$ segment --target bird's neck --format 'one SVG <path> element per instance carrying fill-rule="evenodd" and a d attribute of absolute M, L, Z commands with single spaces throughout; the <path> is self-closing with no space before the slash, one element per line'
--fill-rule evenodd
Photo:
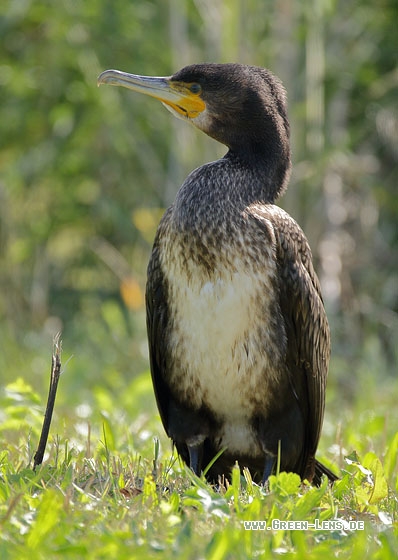
<path fill-rule="evenodd" d="M 236 178 L 237 196 L 247 205 L 254 203 L 274 203 L 285 188 L 285 182 L 278 169 L 277 163 L 267 154 L 257 151 L 235 151 L 231 148 L 224 158 L 226 164 L 232 168 L 231 176 Z"/>
<path fill-rule="evenodd" d="M 258 158 L 243 158 L 231 150 L 221 159 L 207 164 L 193 171 L 187 178 L 178 192 L 173 207 L 173 221 L 178 230 L 187 232 L 198 233 L 214 230 L 215 225 L 222 230 L 222 224 L 231 224 L 239 222 L 245 209 L 252 204 L 273 204 L 281 189 L 281 185 L 274 184 L 277 174 L 269 163 L 265 162 L 261 163 Z"/>

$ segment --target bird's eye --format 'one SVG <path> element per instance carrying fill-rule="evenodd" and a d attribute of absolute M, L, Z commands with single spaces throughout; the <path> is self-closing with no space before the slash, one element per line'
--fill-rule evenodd
<path fill-rule="evenodd" d="M 200 85 L 201 84 L 196 83 L 192 83 L 189 87 L 191 93 L 195 94 L 199 94 L 200 93 L 202 89 Z"/>

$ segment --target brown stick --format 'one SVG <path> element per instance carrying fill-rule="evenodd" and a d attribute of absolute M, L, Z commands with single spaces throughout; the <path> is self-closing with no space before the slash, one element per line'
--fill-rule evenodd
<path fill-rule="evenodd" d="M 61 352 L 62 348 L 61 333 L 57 333 L 54 338 L 53 344 L 52 365 L 49 391 L 46 408 L 39 444 L 36 452 L 34 456 L 34 463 L 33 470 L 42 463 L 48 438 L 56 396 L 58 384 L 61 373 Z"/>

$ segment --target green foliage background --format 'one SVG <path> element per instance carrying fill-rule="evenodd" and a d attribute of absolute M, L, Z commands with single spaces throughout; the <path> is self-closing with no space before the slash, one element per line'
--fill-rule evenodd
<path fill-rule="evenodd" d="M 48 352 L 54 332 L 63 330 L 64 358 L 73 355 L 64 378 L 60 405 L 96 404 L 95 393 L 105 387 L 116 397 L 147 367 L 143 298 L 145 271 L 153 235 L 163 208 L 172 200 L 178 186 L 192 168 L 223 153 L 224 149 L 189 126 L 174 120 L 156 101 L 113 88 L 96 88 L 96 79 L 101 70 L 112 67 L 149 75 L 168 75 L 185 64 L 200 61 L 238 61 L 270 67 L 284 82 L 288 91 L 293 135 L 294 170 L 290 188 L 281 203 L 300 223 L 309 237 L 322 283 L 333 335 L 333 354 L 330 382 L 337 398 L 351 401 L 366 383 L 396 385 L 397 345 L 397 174 L 398 145 L 397 78 L 395 24 L 398 13 L 396 1 L 332 2 L 187 1 L 37 2 L 17 0 L 2 3 L 0 57 L 1 108 L 0 113 L 0 370 L 4 384 L 20 374 L 42 393 L 45 389 Z"/>
<path fill-rule="evenodd" d="M 91 477 L 108 468 L 112 487 L 123 487 L 126 468 L 136 472 L 140 454 L 149 462 L 152 456 L 152 435 L 160 435 L 165 458 L 169 448 L 158 419 L 148 371 L 143 294 L 151 243 L 161 214 L 190 170 L 225 153 L 223 147 L 176 119 L 154 101 L 116 88 L 96 88 L 96 78 L 103 69 L 114 68 L 147 75 L 169 75 L 186 64 L 205 61 L 235 61 L 268 67 L 282 78 L 288 92 L 294 163 L 291 185 L 281 203 L 302 226 L 310 241 L 323 289 L 332 331 L 333 349 L 325 423 L 319 454 L 341 468 L 344 454 L 357 450 L 375 476 L 382 471 L 374 452 L 381 458 L 387 482 L 396 489 L 397 447 L 398 221 L 398 79 L 396 27 L 398 8 L 397 0 L 281 0 L 110 0 L 62 1 L 5 0 L 0 7 L 0 369 L 0 431 L 2 472 L 0 502 L 9 503 L 0 522 L 7 522 L 16 507 L 13 527 L 23 535 L 30 523 L 25 507 L 41 512 L 27 541 L 34 559 L 44 540 L 59 527 L 58 543 L 64 533 L 62 505 L 75 500 L 76 527 L 90 523 L 102 537 L 74 552 L 95 558 L 97 547 L 108 557 L 129 557 L 132 537 L 137 547 L 148 518 L 159 525 L 141 556 L 155 550 L 162 533 L 166 543 L 177 538 L 174 549 L 189 558 L 195 526 L 204 536 L 206 524 L 212 536 L 205 546 L 199 539 L 193 549 L 212 558 L 236 557 L 228 552 L 230 544 L 242 558 L 259 544 L 225 526 L 221 513 L 211 517 L 209 510 L 226 511 L 236 485 L 225 500 L 197 482 L 182 500 L 204 515 L 198 521 L 188 509 L 184 523 L 178 519 L 181 491 L 158 504 L 153 482 L 145 478 L 143 506 L 133 528 L 125 525 L 126 510 L 115 503 L 101 502 L 104 513 L 95 520 L 85 516 L 85 504 L 94 499 L 88 490 L 77 497 L 69 487 L 74 476 Z M 77 451 L 75 472 L 70 471 L 73 453 L 54 444 L 50 456 L 61 469 L 45 478 L 52 489 L 41 498 L 28 496 L 45 483 L 22 469 L 31 458 L 37 441 L 48 382 L 52 336 L 63 330 L 64 364 L 52 431 Z M 294 514 L 298 489 L 287 480 L 272 506 L 250 490 L 235 513 L 235 524 L 247 518 L 271 518 L 276 507 Z M 344 479 L 335 496 L 354 511 L 376 513 L 385 496 L 384 489 L 372 503 L 356 473 L 350 484 Z M 308 544 L 297 535 L 287 546 L 284 536 L 275 537 L 268 550 L 283 546 L 305 558 Z M 367 548 L 366 535 L 360 535 L 341 557 L 361 557 Z M 384 559 L 397 542 L 386 534 L 371 541 Z M 126 551 L 115 544 L 115 533 L 108 534 L 107 509 L 113 511 Z M 109 453 L 132 458 L 133 466 L 110 464 Z M 396 497 L 383 507 L 396 519 Z M 97 492 L 108 501 L 109 484 Z M 320 541 L 319 556 L 329 548 Z"/>
<path fill-rule="evenodd" d="M 395 23 L 398 12 L 395 0 L 354 2 L 324 1 L 291 2 L 191 1 L 42 2 L 15 0 L 2 3 L 0 57 L 0 223 L 0 366 L 4 382 L 14 378 L 16 369 L 42 391 L 43 360 L 53 333 L 62 328 L 66 355 L 74 354 L 63 389 L 73 402 L 91 400 L 93 386 L 108 384 L 115 392 L 147 367 L 143 302 L 146 265 L 154 232 L 162 208 L 169 204 L 182 180 L 192 168 L 223 153 L 224 149 L 183 123 L 175 121 L 155 101 L 109 87 L 97 90 L 95 77 L 109 66 L 149 75 L 168 75 L 185 64 L 200 61 L 237 61 L 269 67 L 283 79 L 289 95 L 295 165 L 290 189 L 281 203 L 299 221 L 310 239 L 323 287 L 333 332 L 332 384 L 339 383 L 339 391 L 351 397 L 363 387 L 359 374 L 364 363 L 378 384 L 384 380 L 392 383 L 397 361 L 397 230 L 398 200 L 396 195 L 398 146 L 397 83 Z"/>

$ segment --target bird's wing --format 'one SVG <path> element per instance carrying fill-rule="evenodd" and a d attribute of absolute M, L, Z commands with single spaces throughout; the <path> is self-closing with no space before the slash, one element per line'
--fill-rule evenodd
<path fill-rule="evenodd" d="M 303 232 L 296 222 L 285 212 L 276 205 L 261 206 L 256 212 L 259 222 L 267 222 L 267 230 L 270 225 L 275 237 L 275 251 L 278 265 L 279 293 L 281 313 L 284 319 L 287 339 L 287 363 L 292 385 L 297 396 L 305 418 L 307 418 L 308 456 L 314 456 L 319 439 L 323 421 L 326 383 L 330 353 L 330 333 L 321 293 L 320 284 L 313 267 L 311 250 Z"/>
<path fill-rule="evenodd" d="M 168 416 L 170 397 L 170 390 L 164 378 L 164 372 L 167 371 L 168 355 L 168 350 L 169 346 L 166 338 L 169 330 L 167 327 L 169 319 L 168 294 L 167 282 L 162 271 L 160 263 L 159 246 L 158 240 L 162 235 L 162 231 L 167 221 L 167 212 L 161 222 L 155 239 L 147 273 L 146 300 L 147 329 L 149 349 L 150 365 L 153 385 L 156 399 L 161 418 L 166 432 L 168 432 Z"/>

